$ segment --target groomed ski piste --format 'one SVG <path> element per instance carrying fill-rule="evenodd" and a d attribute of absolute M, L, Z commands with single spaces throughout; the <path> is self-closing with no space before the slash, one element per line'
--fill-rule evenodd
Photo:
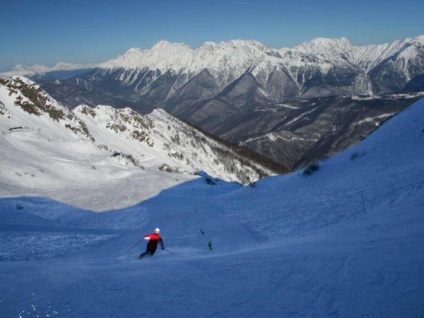
<path fill-rule="evenodd" d="M 132 206 L 100 213 L 73 207 L 45 197 L 31 195 L 0 198 L 0 317 L 7 317 L 332 317 L 424 317 L 424 100 L 421 100 L 380 127 L 362 142 L 331 158 L 318 163 L 308 174 L 300 171 L 287 175 L 267 178 L 249 186 L 227 183 L 205 176 L 184 182 L 162 191 L 156 196 Z M 138 244 L 144 234 L 151 233 L 156 227 L 160 227 L 166 250 L 158 249 L 153 257 L 141 260 L 136 258 L 145 248 L 145 241 Z M 85 195 L 78 206 L 90 206 L 89 195 Z M 107 188 L 104 195 L 113 197 L 114 192 Z M 208 241 L 212 242 L 212 251 L 208 247 Z"/>

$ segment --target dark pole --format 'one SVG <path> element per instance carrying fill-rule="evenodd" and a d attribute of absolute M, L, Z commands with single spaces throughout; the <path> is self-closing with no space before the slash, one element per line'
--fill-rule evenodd
<path fill-rule="evenodd" d="M 129 249 L 126 253 L 128 253 L 130 251 L 144 240 L 144 237 L 143 239 L 139 241 Z"/>

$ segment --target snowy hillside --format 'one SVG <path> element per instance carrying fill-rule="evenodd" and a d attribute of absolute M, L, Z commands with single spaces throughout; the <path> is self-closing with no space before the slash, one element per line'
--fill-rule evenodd
<path fill-rule="evenodd" d="M 364 141 L 336 156 L 307 169 L 290 175 L 269 177 L 247 187 L 218 181 L 211 185 L 205 177 L 189 180 L 159 193 L 161 185 L 153 183 L 149 186 L 157 191 L 158 195 L 133 206 L 100 214 L 83 210 L 43 197 L 3 197 L 0 201 L 0 273 L 3 281 L 0 287 L 0 316 L 5 317 L 127 317 L 135 316 L 189 317 L 422 317 L 424 310 L 424 169 L 424 100 L 421 100 L 380 127 Z M 141 236 L 150 233 L 158 225 L 167 250 L 159 250 L 149 259 L 138 260 L 137 256 L 146 248 Z M 101 188 L 107 196 L 117 198 L 122 187 L 131 192 L 134 185 L 132 176 L 128 184 Z M 90 194 L 85 197 L 74 197 L 81 205 L 90 209 Z M 51 192 L 76 194 L 76 189 L 58 187 Z"/>
<path fill-rule="evenodd" d="M 226 146 L 220 144 L 162 111 L 158 110 L 147 116 L 142 116 L 128 108 L 119 110 L 106 106 L 99 106 L 94 109 L 82 105 L 71 112 L 61 106 L 32 82 L 23 78 L 17 77 L 13 79 L 2 78 L 0 85 L 0 125 L 2 154 L 0 158 L 1 176 L 0 185 L 0 197 L 33 194 L 45 196 L 76 206 L 83 206 L 95 210 L 105 210 L 134 204 L 157 194 L 162 190 L 191 179 L 197 178 L 196 173 L 203 170 L 213 176 L 229 181 L 249 183 L 274 172 L 242 157 Z M 112 191 L 116 193 L 113 197 L 104 194 Z"/>

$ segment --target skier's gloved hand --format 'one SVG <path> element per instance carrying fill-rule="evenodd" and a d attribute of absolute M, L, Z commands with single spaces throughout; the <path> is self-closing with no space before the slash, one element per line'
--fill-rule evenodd
<path fill-rule="evenodd" d="M 165 249 L 163 245 L 161 248 L 163 251 Z"/>

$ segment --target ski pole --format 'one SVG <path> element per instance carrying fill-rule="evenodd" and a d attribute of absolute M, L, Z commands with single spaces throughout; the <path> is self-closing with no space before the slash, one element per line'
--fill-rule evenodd
<path fill-rule="evenodd" d="M 126 253 L 128 253 L 130 251 L 144 240 L 145 239 L 143 239 L 139 241 L 129 249 Z"/>

